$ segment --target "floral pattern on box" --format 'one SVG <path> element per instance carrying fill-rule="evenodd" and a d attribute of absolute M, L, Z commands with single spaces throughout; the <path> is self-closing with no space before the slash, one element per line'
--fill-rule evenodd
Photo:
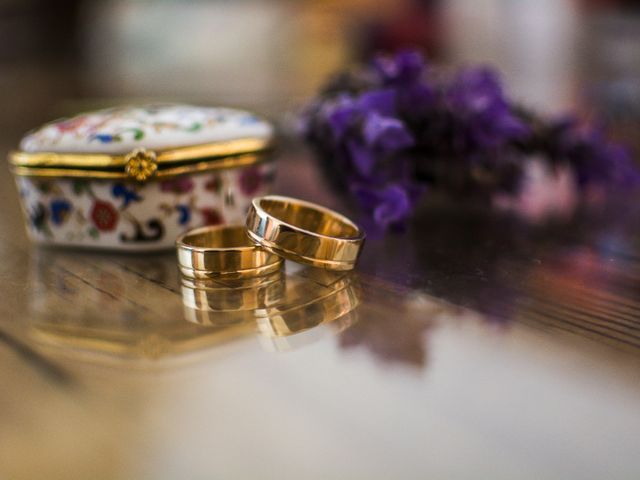
<path fill-rule="evenodd" d="M 100 110 L 54 121 L 27 134 L 22 140 L 20 147 L 24 152 L 89 153 L 123 154 L 140 147 L 157 150 L 245 138 L 271 139 L 274 131 L 269 123 L 250 112 L 222 107 L 201 107 L 178 104 L 160 104 L 133 107 L 129 106 Z"/>
<path fill-rule="evenodd" d="M 74 179 L 70 178 L 44 179 L 29 177 L 16 177 L 30 236 L 37 242 L 90 247 L 141 250 L 173 248 L 176 237 L 188 229 L 209 224 L 244 223 L 246 212 L 253 198 L 268 193 L 273 177 L 273 163 L 261 163 L 252 166 L 183 176 L 141 184 L 130 182 Z"/>

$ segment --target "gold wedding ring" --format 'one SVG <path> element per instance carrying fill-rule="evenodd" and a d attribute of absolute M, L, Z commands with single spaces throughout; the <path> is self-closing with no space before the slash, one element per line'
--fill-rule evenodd
<path fill-rule="evenodd" d="M 247 233 L 255 242 L 269 252 L 293 261 L 331 270 L 350 270 L 354 268 L 364 242 L 365 234 L 351 220 L 336 212 L 309 202 L 280 196 L 266 196 L 253 200 L 246 221 Z"/>
<path fill-rule="evenodd" d="M 281 269 L 283 261 L 279 256 L 260 247 L 251 242 L 243 226 L 209 226 L 192 230 L 180 236 L 176 241 L 178 262 L 181 273 L 187 278 L 200 279 L 224 278 L 231 279 L 243 279 L 271 274 Z"/>

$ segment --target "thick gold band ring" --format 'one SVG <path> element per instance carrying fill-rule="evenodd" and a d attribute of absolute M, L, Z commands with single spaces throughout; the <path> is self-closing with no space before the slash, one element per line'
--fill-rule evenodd
<path fill-rule="evenodd" d="M 364 242 L 365 234 L 351 220 L 336 212 L 312 203 L 281 196 L 266 196 L 253 200 L 246 220 L 247 232 L 251 239 L 266 250 L 293 261 L 331 270 L 350 270 L 354 268 Z"/>
<path fill-rule="evenodd" d="M 199 279 L 222 278 L 247 278 L 265 275 L 276 272 L 281 269 L 283 261 L 280 257 L 259 247 L 249 239 L 243 226 L 209 226 L 192 230 L 180 236 L 176 241 L 178 261 L 181 272 L 185 277 Z"/>

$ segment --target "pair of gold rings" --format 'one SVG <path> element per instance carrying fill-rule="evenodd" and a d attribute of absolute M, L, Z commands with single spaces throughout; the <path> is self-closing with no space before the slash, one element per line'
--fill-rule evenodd
<path fill-rule="evenodd" d="M 285 259 L 332 271 L 348 271 L 354 268 L 363 245 L 365 236 L 358 226 L 343 215 L 312 203 L 281 196 L 267 196 L 254 199 L 248 213 L 245 226 L 210 226 L 192 230 L 177 238 L 177 249 L 179 268 L 184 277 L 196 279 L 243 279 L 271 274 L 280 270 Z"/>

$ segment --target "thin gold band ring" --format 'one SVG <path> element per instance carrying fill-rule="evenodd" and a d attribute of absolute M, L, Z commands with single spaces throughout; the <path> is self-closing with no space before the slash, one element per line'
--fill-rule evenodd
<path fill-rule="evenodd" d="M 178 262 L 180 270 L 185 277 L 199 279 L 224 278 L 249 278 L 265 275 L 276 272 L 282 268 L 282 259 L 276 255 L 256 245 L 249 239 L 243 226 L 231 225 L 224 226 L 211 226 L 194 229 L 180 236 L 176 242 Z"/>
<path fill-rule="evenodd" d="M 251 239 L 267 251 L 294 261 L 325 269 L 346 271 L 354 268 L 364 242 L 365 236 L 358 226 L 346 217 L 334 211 L 309 202 L 281 196 L 267 196 L 253 200 L 246 221 L 247 232 Z"/>

